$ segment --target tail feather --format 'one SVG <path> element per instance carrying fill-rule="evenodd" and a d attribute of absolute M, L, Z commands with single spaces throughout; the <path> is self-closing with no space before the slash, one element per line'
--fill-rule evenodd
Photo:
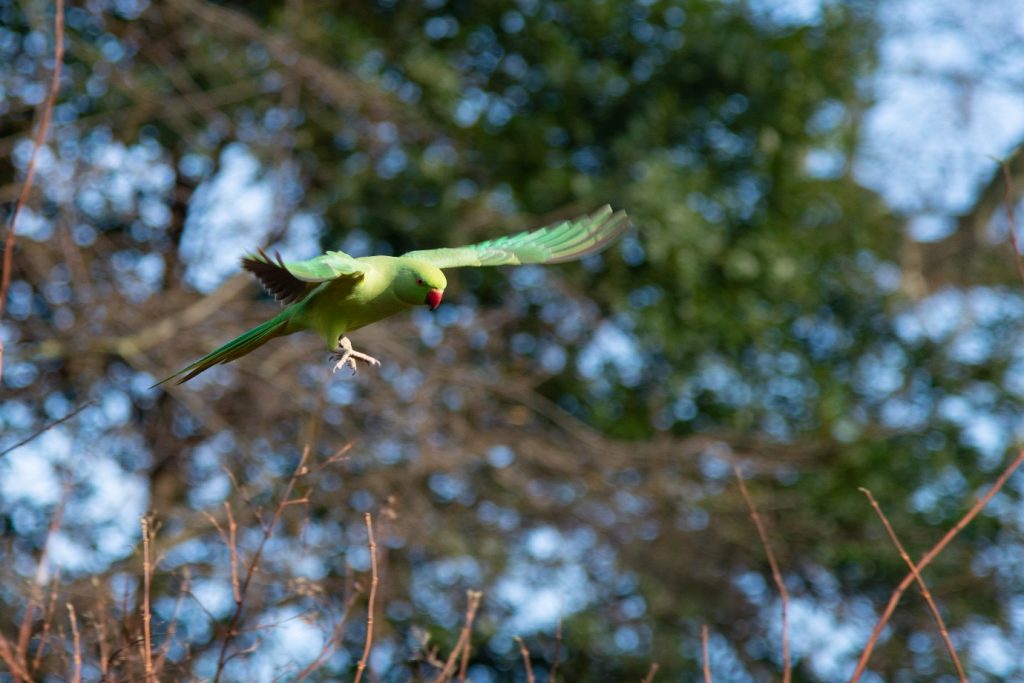
<path fill-rule="evenodd" d="M 267 342 L 271 339 L 282 334 L 287 323 L 294 313 L 294 307 L 289 307 L 270 320 L 246 332 L 192 363 L 154 385 L 158 386 L 175 379 L 177 385 L 185 382 L 215 365 L 228 362 L 244 356 Z"/>

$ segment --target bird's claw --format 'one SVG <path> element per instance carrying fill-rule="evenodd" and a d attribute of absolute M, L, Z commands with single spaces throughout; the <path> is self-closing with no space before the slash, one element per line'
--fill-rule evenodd
<path fill-rule="evenodd" d="M 352 369 L 353 376 L 359 371 L 355 364 L 356 359 L 366 361 L 372 366 L 377 366 L 381 365 L 381 361 L 371 355 L 354 350 L 350 342 L 349 343 L 339 342 L 339 350 L 331 354 L 331 360 L 335 361 L 333 373 L 336 373 L 346 366 Z"/>

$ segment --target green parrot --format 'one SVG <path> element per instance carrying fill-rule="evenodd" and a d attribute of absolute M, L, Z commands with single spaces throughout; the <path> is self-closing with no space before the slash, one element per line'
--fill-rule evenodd
<path fill-rule="evenodd" d="M 179 385 L 215 365 L 242 357 L 274 338 L 307 329 L 318 333 L 333 353 L 334 372 L 348 365 L 355 374 L 357 360 L 379 366 L 377 358 L 355 350 L 345 334 L 420 304 L 435 310 L 440 305 L 447 283 L 443 268 L 532 264 L 550 264 L 572 261 L 603 250 L 631 224 L 623 211 L 614 212 L 607 205 L 592 214 L 541 228 L 464 247 L 413 251 L 398 257 L 384 256 L 353 257 L 335 250 L 305 261 L 289 262 L 268 257 L 262 250 L 242 258 L 242 268 L 254 274 L 275 299 L 288 305 L 278 315 L 232 340 L 158 383 L 162 384 L 176 378 Z"/>

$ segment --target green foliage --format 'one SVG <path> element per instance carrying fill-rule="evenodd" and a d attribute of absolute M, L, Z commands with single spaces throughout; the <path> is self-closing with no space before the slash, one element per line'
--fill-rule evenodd
<path fill-rule="evenodd" d="M 871 488 L 914 556 L 924 551 L 969 507 L 972 493 L 991 480 L 1019 413 L 1019 397 L 1004 386 L 1015 363 L 1017 296 L 981 291 L 998 313 L 975 322 L 988 351 L 981 360 L 957 350 L 963 328 L 928 331 L 930 310 L 907 298 L 899 280 L 903 222 L 852 175 L 879 37 L 878 2 L 827 3 L 807 22 L 777 18 L 759 2 L 469 1 L 177 3 L 97 3 L 68 9 L 69 60 L 50 165 L 41 171 L 40 223 L 21 236 L 4 337 L 11 343 L 0 422 L 14 443 L 87 397 L 98 401 L 62 433 L 81 462 L 107 462 L 104 478 L 131 477 L 166 524 L 161 598 L 172 603 L 183 568 L 224 591 L 226 553 L 201 512 L 219 511 L 225 499 L 271 505 L 307 442 L 319 463 L 351 441 L 350 461 L 316 471 L 302 523 L 289 517 L 278 533 L 249 626 L 280 608 L 338 612 L 352 589 L 350 564 L 366 570 L 360 512 L 377 514 L 387 559 L 378 625 L 382 681 L 430 677 L 416 633 L 427 630 L 445 655 L 456 642 L 469 587 L 487 593 L 475 638 L 473 680 L 521 680 L 521 660 L 510 636 L 523 632 L 539 672 L 551 665 L 556 597 L 564 594 L 563 680 L 640 680 L 656 660 L 665 679 L 697 676 L 699 624 L 710 623 L 721 680 L 762 680 L 778 672 L 777 605 L 756 535 L 730 482 L 733 462 L 747 467 L 794 596 L 866 637 L 866 605 L 879 606 L 905 570 L 857 486 Z M 366 253 L 462 245 L 588 211 L 606 203 L 629 212 L 637 230 L 602 257 L 560 267 L 456 273 L 441 311 L 375 326 L 355 343 L 385 361 L 382 371 L 329 380 L 314 340 L 288 339 L 187 389 L 164 394 L 145 389 L 154 379 L 271 315 L 272 308 L 224 282 L 226 258 L 269 237 L 307 258 L 319 247 Z M 998 555 L 1020 544 L 1013 487 L 929 569 L 928 581 L 966 643 L 972 622 L 1007 629 L 1021 580 Z M 0 187 L 15 183 L 22 161 L 10 151 L 33 117 L 28 85 L 45 75 L 43 4 L 0 2 L 1 48 L 19 70 L 3 76 Z M 948 671 L 925 609 L 909 601 L 872 665 L 888 681 Z M 69 519 L 67 534 L 89 560 L 65 575 L 73 593 L 95 572 L 107 580 L 128 570 L 136 532 L 83 515 Z M 3 493 L 0 526 L 12 560 L 1 601 L 15 609 L 52 501 Z M 197 676 L 209 676 L 228 616 L 191 611 L 170 659 Z M 844 680 L 850 656 L 833 672 L 798 645 L 796 680 Z M 325 675 L 349 675 L 362 645 L 356 618 Z M 288 660 L 266 656 L 227 670 L 235 680 L 282 671 Z M 992 419 L 1003 439 L 995 447 L 971 436 L 970 416 Z M 97 493 L 88 471 L 72 468 L 74 502 Z M 116 549 L 96 539 L 104 524 L 120 529 Z M 191 316 L 198 289 L 214 298 L 210 309 Z M 970 282 L 946 295 L 970 309 Z M 247 174 L 247 182 L 218 193 L 218 181 Z M 982 663 L 970 662 L 974 681 L 992 674 Z M 294 588 L 297 576 L 315 586 L 308 595 Z M 923 655 L 906 657 L 911 636 Z"/>

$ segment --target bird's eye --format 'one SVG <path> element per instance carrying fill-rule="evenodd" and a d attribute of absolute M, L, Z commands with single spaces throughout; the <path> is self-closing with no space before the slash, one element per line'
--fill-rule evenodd
<path fill-rule="evenodd" d="M 424 279 L 418 278 L 417 280 L 417 284 L 422 286 L 423 285 L 425 284 L 423 280 Z"/>

